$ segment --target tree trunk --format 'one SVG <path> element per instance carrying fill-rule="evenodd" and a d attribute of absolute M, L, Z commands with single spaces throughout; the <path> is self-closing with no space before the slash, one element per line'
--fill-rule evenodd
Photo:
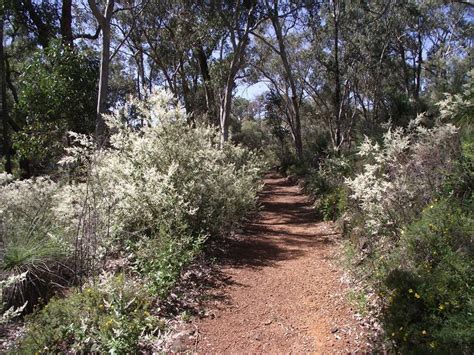
<path fill-rule="evenodd" d="M 418 53 L 417 54 L 416 73 L 415 80 L 415 85 L 414 98 L 417 104 L 418 102 L 421 89 L 421 78 L 423 59 L 423 41 L 422 36 L 420 32 L 418 32 L 417 37 L 418 48 L 417 49 Z"/>
<path fill-rule="evenodd" d="M 96 125 L 95 132 L 98 144 L 101 146 L 104 140 L 105 128 L 105 123 L 103 115 L 106 111 L 106 103 L 108 91 L 108 87 L 110 56 L 110 26 L 108 23 L 106 26 L 102 26 L 102 46 L 100 68 L 99 88 L 98 95 L 97 114 L 96 121 Z"/>
<path fill-rule="evenodd" d="M 232 79 L 228 78 L 224 94 L 221 100 L 220 109 L 220 113 L 219 117 L 220 121 L 221 137 L 221 149 L 224 144 L 228 140 L 229 136 L 229 125 L 231 112 L 232 98 L 232 94 L 233 82 L 234 78 L 232 75 Z"/>
<path fill-rule="evenodd" d="M 6 82 L 4 54 L 3 40 L 4 38 L 4 10 L 3 5 L 1 5 L 0 12 L 0 69 L 1 81 L 0 90 L 1 108 L 0 106 L 1 113 L 3 133 L 3 153 L 5 157 L 5 171 L 8 173 L 12 173 L 11 148 L 9 131 L 8 116 L 8 109 L 6 99 Z"/>
<path fill-rule="evenodd" d="M 89 5 L 102 30 L 102 44 L 100 68 L 99 87 L 98 94 L 97 111 L 95 132 L 97 143 L 99 147 L 103 145 L 105 138 L 105 123 L 103 115 L 106 111 L 106 103 L 108 92 L 109 69 L 110 63 L 110 53 L 111 31 L 110 23 L 112 18 L 115 0 L 108 0 L 105 8 L 104 15 L 100 12 L 94 0 L 88 0 Z"/>
<path fill-rule="evenodd" d="M 63 44 L 70 47 L 73 47 L 72 19 L 72 0 L 63 0 L 62 4 L 60 24 L 61 34 Z"/>
<path fill-rule="evenodd" d="M 215 99 L 213 90 L 206 56 L 202 47 L 203 46 L 198 46 L 195 52 L 197 57 L 201 74 L 203 79 L 205 92 L 206 102 L 206 107 L 208 120 L 211 125 L 219 126 L 219 121 L 215 111 Z"/>
<path fill-rule="evenodd" d="M 296 154 L 298 159 L 302 161 L 303 155 L 303 149 L 301 131 L 300 108 L 296 83 L 289 61 L 284 40 L 281 26 L 278 13 L 278 2 L 276 1 L 274 5 L 274 9 L 271 13 L 271 19 L 277 39 L 279 47 L 279 52 L 288 81 L 290 85 L 291 93 L 292 114 L 293 122 L 292 126 Z"/>
<path fill-rule="evenodd" d="M 36 27 L 38 36 L 38 43 L 44 48 L 48 47 L 50 40 L 51 33 L 50 28 L 47 24 L 44 23 L 41 17 L 37 12 L 33 4 L 32 0 L 23 0 L 23 7 L 28 13 L 33 23 Z"/>
<path fill-rule="evenodd" d="M 341 126 L 342 109 L 341 104 L 341 81 L 340 77 L 339 54 L 339 10 L 337 1 L 334 1 L 333 7 L 334 15 L 334 66 L 335 84 L 334 107 L 335 124 L 334 141 L 334 148 L 336 152 L 339 151 L 342 139 Z"/>

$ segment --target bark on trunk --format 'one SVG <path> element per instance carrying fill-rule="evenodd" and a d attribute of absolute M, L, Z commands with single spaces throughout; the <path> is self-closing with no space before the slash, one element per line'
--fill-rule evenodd
<path fill-rule="evenodd" d="M 339 151 L 342 139 L 341 126 L 342 109 L 341 104 L 341 81 L 340 77 L 339 54 L 339 10 L 337 1 L 334 1 L 333 7 L 334 15 L 334 65 L 335 85 L 334 108 L 335 123 L 334 142 L 334 147 L 333 147 L 336 152 Z"/>
<path fill-rule="evenodd" d="M 38 39 L 38 43 L 44 48 L 48 47 L 50 40 L 51 33 L 50 28 L 46 23 L 44 23 L 41 17 L 37 12 L 36 9 L 31 0 L 23 0 L 23 5 L 25 9 L 28 13 L 31 19 L 37 30 Z"/>
<path fill-rule="evenodd" d="M 418 45 L 417 61 L 416 68 L 416 82 L 414 96 L 415 100 L 417 101 L 419 100 L 419 96 L 421 89 L 421 77 L 423 58 L 423 44 L 422 37 L 421 33 L 418 33 L 417 37 Z"/>
<path fill-rule="evenodd" d="M 103 115 L 106 111 L 106 103 L 108 91 L 108 85 L 110 57 L 110 27 L 107 23 L 107 26 L 102 26 L 102 34 L 103 38 L 101 55 L 100 72 L 99 86 L 98 97 L 97 112 L 95 132 L 98 145 L 102 145 L 104 140 L 105 128 L 105 123 Z"/>
<path fill-rule="evenodd" d="M 198 46 L 196 50 L 196 54 L 198 61 L 201 74 L 203 79 L 205 92 L 207 116 L 208 120 L 211 125 L 219 126 L 219 121 L 216 112 L 215 99 L 210 76 L 209 69 L 206 56 L 202 46 Z"/>
<path fill-rule="evenodd" d="M 223 97 L 221 101 L 220 110 L 220 115 L 221 141 L 221 148 L 229 138 L 229 125 L 231 110 L 232 99 L 232 95 L 233 77 L 232 80 L 228 80 Z"/>
<path fill-rule="evenodd" d="M 99 10 L 94 0 L 88 0 L 89 5 L 102 30 L 102 45 L 101 56 L 100 71 L 98 95 L 97 109 L 96 124 L 95 131 L 97 143 L 99 147 L 103 145 L 105 138 L 105 123 L 103 115 L 106 111 L 106 103 L 108 92 L 109 69 L 110 65 L 110 54 L 111 28 L 110 24 L 114 8 L 114 4 L 115 0 L 108 0 L 103 15 Z"/>
<path fill-rule="evenodd" d="M 3 5 L 0 10 L 0 69 L 1 81 L 0 90 L 1 108 L 0 106 L 1 113 L 3 133 L 3 153 L 5 157 L 5 171 L 8 173 L 12 173 L 11 147 L 9 131 L 8 116 L 8 109 L 6 99 L 6 82 L 4 54 L 3 40 L 4 36 L 4 10 Z"/>
<path fill-rule="evenodd" d="M 292 110 L 292 118 L 293 123 L 292 125 L 295 149 L 298 159 L 301 160 L 303 156 L 303 149 L 301 133 L 300 105 L 298 96 L 299 97 L 294 76 L 289 62 L 278 13 L 278 2 L 276 1 L 274 5 L 274 8 L 271 14 L 271 19 L 277 39 L 279 48 L 279 52 L 288 81 L 290 85 Z"/>
<path fill-rule="evenodd" d="M 63 44 L 72 47 L 73 45 L 72 21 L 72 0 L 63 0 L 62 4 L 60 24 L 61 34 Z"/>

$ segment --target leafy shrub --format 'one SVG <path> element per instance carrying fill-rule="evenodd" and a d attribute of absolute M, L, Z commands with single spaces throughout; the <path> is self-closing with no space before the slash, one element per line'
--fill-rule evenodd
<path fill-rule="evenodd" d="M 82 54 L 75 50 L 63 45 L 58 41 L 54 41 L 47 49 L 38 51 L 33 58 L 23 69 L 19 85 L 18 102 L 15 107 L 15 112 L 25 124 L 21 131 L 17 132 L 14 136 L 13 142 L 17 153 L 20 157 L 30 159 L 39 171 L 51 168 L 62 155 L 68 130 L 83 133 L 93 132 L 94 128 L 97 77 L 98 71 L 98 61 L 94 56 Z"/>
<path fill-rule="evenodd" d="M 357 208 L 352 213 L 352 228 L 351 239 L 362 250 L 359 271 L 364 271 L 371 285 L 379 294 L 384 305 L 382 315 L 387 335 L 400 353 L 468 353 L 474 347 L 473 311 L 473 259 L 474 249 L 472 235 L 474 227 L 472 215 L 472 165 L 468 156 L 460 149 L 458 129 L 450 124 L 436 124 L 429 129 L 422 125 L 423 115 L 409 124 L 407 129 L 397 128 L 384 133 L 382 145 L 368 139 L 361 145 L 359 153 L 364 160 L 364 171 L 346 181 Z"/>
<path fill-rule="evenodd" d="M 154 236 L 163 227 L 171 231 L 185 224 L 194 235 L 216 234 L 236 222 L 250 209 L 255 205 L 257 192 L 260 185 L 258 181 L 262 166 L 259 162 L 256 155 L 243 148 L 229 145 L 219 150 L 217 132 L 212 128 L 201 126 L 193 128 L 187 124 L 184 112 L 180 107 L 170 108 L 171 97 L 163 93 L 152 97 L 146 102 L 133 102 L 137 109 L 137 120 L 145 122 L 145 126 L 138 130 L 134 127 L 123 124 L 121 112 L 109 117 L 108 123 L 113 134 L 110 139 L 112 147 L 98 152 L 94 151 L 88 160 L 93 162 L 89 169 L 89 182 L 93 191 L 99 190 L 104 199 L 102 215 L 108 219 L 113 229 L 107 229 L 113 237 L 123 240 L 131 236 L 143 234 Z M 62 161 L 71 162 L 74 157 L 83 157 L 84 151 L 72 149 L 73 157 Z M 81 136 L 78 136 L 80 141 L 88 141 Z"/>
<path fill-rule="evenodd" d="M 350 175 L 352 170 L 352 164 L 350 156 L 342 156 L 340 157 L 329 157 L 322 161 L 318 169 L 313 171 L 306 177 L 305 186 L 305 190 L 316 197 L 315 207 L 319 210 L 324 220 L 336 220 L 343 214 L 347 207 L 347 188 L 343 185 L 344 177 Z"/>
<path fill-rule="evenodd" d="M 44 308 L 29 318 L 26 335 L 17 349 L 19 353 L 62 353 L 68 351 L 82 353 L 86 352 L 113 353 L 134 353 L 139 349 L 140 338 L 153 333 L 162 326 L 157 318 L 150 315 L 150 301 L 140 284 L 127 279 L 122 275 L 112 277 L 104 275 L 97 284 L 89 284 L 82 290 L 73 290 L 69 296 L 63 299 L 57 298 L 52 299 Z"/>
<path fill-rule="evenodd" d="M 334 189 L 327 193 L 322 196 L 319 205 L 319 209 L 322 215 L 323 219 L 327 221 L 330 220 L 334 221 L 341 217 L 347 207 L 347 193 L 345 187 L 340 187 Z"/>
<path fill-rule="evenodd" d="M 160 236 L 141 240 L 134 247 L 134 265 L 137 271 L 145 277 L 150 292 L 165 298 L 178 278 L 183 268 L 200 252 L 203 239 L 193 238 L 186 234 L 187 230 L 183 228 L 180 235 L 171 235 L 165 230 L 160 231 Z"/>
<path fill-rule="evenodd" d="M 391 255 L 391 259 L 385 267 L 386 286 L 391 297 L 385 313 L 385 321 L 387 332 L 396 343 L 402 352 L 411 351 L 420 351 L 427 352 L 435 350 L 445 353 L 468 353 L 474 346 L 474 243 L 472 232 L 474 228 L 474 219 L 459 208 L 453 201 L 443 200 L 429 206 L 424 210 L 420 219 L 405 228 L 398 247 Z"/>
<path fill-rule="evenodd" d="M 463 90 L 461 93 L 453 95 L 448 93 L 445 94 L 445 99 L 437 103 L 440 113 L 441 118 L 447 121 L 455 122 L 461 125 L 472 126 L 474 118 L 473 102 L 474 98 L 474 70 L 472 69 L 467 73 L 468 79 L 463 86 Z"/>

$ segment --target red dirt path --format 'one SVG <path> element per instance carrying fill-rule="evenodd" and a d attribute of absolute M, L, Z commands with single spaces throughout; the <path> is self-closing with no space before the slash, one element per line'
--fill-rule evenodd
<path fill-rule="evenodd" d="M 221 294 L 207 305 L 209 317 L 196 320 L 194 326 L 197 331 L 197 341 L 189 351 L 200 353 L 263 353 L 267 354 L 286 353 L 313 353 L 324 354 L 364 352 L 363 329 L 354 318 L 354 313 L 345 297 L 346 286 L 342 281 L 342 268 L 338 266 L 339 235 L 335 232 L 331 223 L 317 221 L 307 197 L 300 193 L 299 188 L 291 184 L 284 178 L 270 174 L 265 180 L 265 188 L 261 195 L 262 210 L 255 221 L 247 225 L 222 262 L 220 271 L 231 281 L 223 289 L 212 291 Z"/>

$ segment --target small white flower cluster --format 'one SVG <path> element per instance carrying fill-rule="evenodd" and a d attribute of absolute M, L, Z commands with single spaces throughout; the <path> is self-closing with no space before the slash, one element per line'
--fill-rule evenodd
<path fill-rule="evenodd" d="M 431 129 L 422 126 L 423 117 L 419 116 L 416 120 L 411 121 L 406 131 L 401 128 L 390 129 L 384 134 L 382 146 L 366 137 L 359 149 L 359 154 L 366 158 L 367 162 L 364 166 L 364 171 L 352 179 L 346 179 L 346 183 L 352 192 L 351 198 L 357 201 L 366 221 L 366 227 L 375 235 L 392 230 L 395 234 L 400 223 L 409 221 L 411 217 L 439 191 L 447 175 L 451 173 L 459 153 L 459 145 L 457 137 L 458 129 L 451 124 L 437 125 Z"/>
<path fill-rule="evenodd" d="M 24 281 L 26 278 L 28 272 L 22 272 L 24 273 L 9 276 L 5 279 L 0 281 L 0 307 L 2 308 L 4 307 L 3 298 L 3 290 L 13 285 Z M 0 325 L 6 324 L 11 320 L 19 316 L 27 305 L 26 301 L 22 306 L 18 307 L 11 307 L 4 311 L 3 312 L 0 317 Z"/>
<path fill-rule="evenodd" d="M 445 99 L 440 101 L 437 105 L 439 108 L 441 118 L 457 122 L 461 124 L 473 124 L 474 102 L 474 69 L 471 69 L 467 74 L 468 80 L 463 86 L 463 92 L 454 95 L 447 93 L 445 95 Z"/>

